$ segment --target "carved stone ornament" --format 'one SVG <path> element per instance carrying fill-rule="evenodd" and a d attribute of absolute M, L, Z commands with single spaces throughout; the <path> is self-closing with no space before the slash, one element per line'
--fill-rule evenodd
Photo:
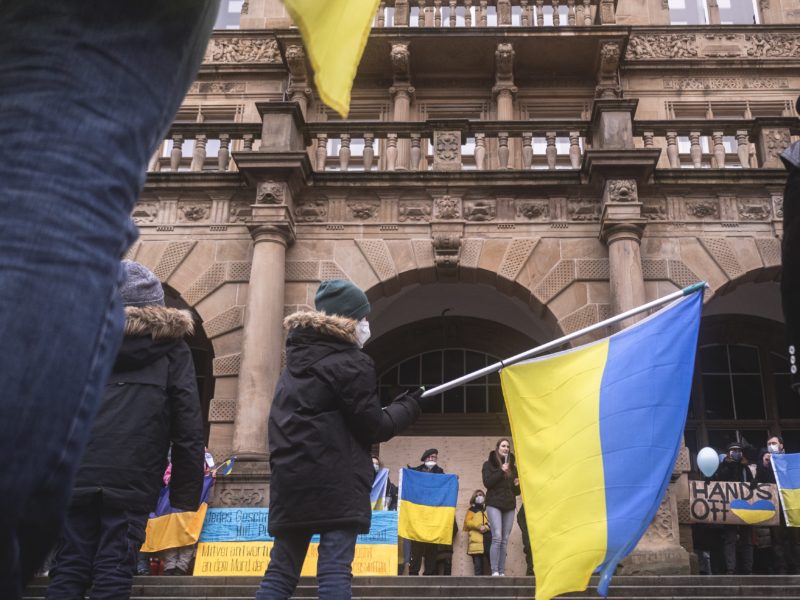
<path fill-rule="evenodd" d="M 434 215 L 436 219 L 448 220 L 460 218 L 460 202 L 458 199 L 445 196 L 434 201 Z"/>
<path fill-rule="evenodd" d="M 696 34 L 644 34 L 631 36 L 627 49 L 626 59 L 655 59 L 678 58 L 697 58 L 699 54 Z"/>
<path fill-rule="evenodd" d="M 568 214 L 570 219 L 576 221 L 595 221 L 599 220 L 599 203 L 594 201 L 581 198 L 583 199 L 570 199 L 568 202 Z"/>
<path fill-rule="evenodd" d="M 461 163 L 461 135 L 460 131 L 434 131 L 434 170 L 460 170 L 462 166 Z"/>
<path fill-rule="evenodd" d="M 295 209 L 295 215 L 298 221 L 305 222 L 320 222 L 324 221 L 327 214 L 327 202 L 319 200 L 299 203 Z"/>
<path fill-rule="evenodd" d="M 768 220 L 770 217 L 770 212 L 769 207 L 766 201 L 739 199 L 737 202 L 738 213 L 741 219 L 752 221 L 759 221 Z"/>
<path fill-rule="evenodd" d="M 378 214 L 379 206 L 379 202 L 359 202 L 348 204 L 350 212 L 353 218 L 359 220 L 368 220 L 373 218 Z"/>
<path fill-rule="evenodd" d="M 657 221 L 666 220 L 667 218 L 667 214 L 665 202 L 661 200 L 654 201 L 645 201 L 642 206 L 641 213 L 643 217 L 649 220 Z"/>
<path fill-rule="evenodd" d="M 650 541 L 663 543 L 676 541 L 676 527 L 670 504 L 671 497 L 668 492 L 664 497 L 651 524 L 645 533 L 645 537 Z"/>
<path fill-rule="evenodd" d="M 232 202 L 229 211 L 229 222 L 234 223 L 245 223 L 252 215 L 252 210 L 251 205 L 245 202 Z"/>
<path fill-rule="evenodd" d="M 258 183 L 255 204 L 284 204 L 285 200 L 284 187 L 285 184 L 273 181 L 267 181 Z"/>
<path fill-rule="evenodd" d="M 768 130 L 764 130 L 763 134 L 766 146 L 767 154 L 770 159 L 776 159 L 791 143 L 790 133 L 788 129 L 772 129 Z"/>
<path fill-rule="evenodd" d="M 218 501 L 221 505 L 234 507 L 241 506 L 259 506 L 263 504 L 265 497 L 264 490 L 258 488 L 227 486 L 219 493 Z"/>
<path fill-rule="evenodd" d="M 634 202 L 638 200 L 637 182 L 632 179 L 615 179 L 607 181 L 606 186 L 607 195 L 606 202 Z"/>
<path fill-rule="evenodd" d="M 747 48 L 746 53 L 748 57 L 759 58 L 781 57 L 792 58 L 797 58 L 800 54 L 800 34 L 796 33 L 766 33 L 745 34 L 744 39 L 746 43 L 744 44 Z"/>
<path fill-rule="evenodd" d="M 513 65 L 515 54 L 512 44 L 508 43 L 499 43 L 495 52 L 496 64 L 496 80 L 497 84 L 508 83 L 513 84 Z"/>
<path fill-rule="evenodd" d="M 431 208 L 429 204 L 420 202 L 421 203 L 412 203 L 402 203 L 399 208 L 398 220 L 402 222 L 409 221 L 421 222 L 422 221 L 429 221 L 431 216 Z"/>
<path fill-rule="evenodd" d="M 694 202 L 686 202 L 686 211 L 689 215 L 700 219 L 713 217 L 714 218 L 719 217 L 719 207 L 716 202 L 708 201 L 698 201 Z"/>
<path fill-rule="evenodd" d="M 158 217 L 159 207 L 159 203 L 155 202 L 138 202 L 135 206 L 131 216 L 134 223 L 140 225 L 155 223 Z"/>
<path fill-rule="evenodd" d="M 200 82 L 195 81 L 189 88 L 188 94 L 223 94 L 244 93 L 246 90 L 246 82 L 230 82 L 222 81 Z"/>
<path fill-rule="evenodd" d="M 495 219 L 496 215 L 496 202 L 493 200 L 476 200 L 476 201 L 465 202 L 464 213 L 466 220 L 474 222 L 491 221 Z"/>
<path fill-rule="evenodd" d="M 285 54 L 287 65 L 291 75 L 292 79 L 305 81 L 307 78 L 307 73 L 305 55 L 303 47 L 299 45 L 291 45 L 287 47 Z"/>
<path fill-rule="evenodd" d="M 664 89 L 677 90 L 716 90 L 739 89 L 789 89 L 789 83 L 787 78 L 771 77 L 671 77 L 664 79 L 663 84 Z"/>
<path fill-rule="evenodd" d="M 782 195 L 775 195 L 772 197 L 773 209 L 774 215 L 776 219 L 783 219 L 783 204 L 784 200 Z"/>
<path fill-rule="evenodd" d="M 461 245 L 461 240 L 460 236 L 452 234 L 442 234 L 433 236 L 434 260 L 436 266 L 440 268 L 454 268 L 458 266 L 459 258 L 459 253 Z"/>
<path fill-rule="evenodd" d="M 189 203 L 187 204 L 182 204 L 178 207 L 182 215 L 182 220 L 193 222 L 198 222 L 206 220 L 210 212 L 210 204 L 206 203 Z"/>
<path fill-rule="evenodd" d="M 394 79 L 395 82 L 406 82 L 410 81 L 410 53 L 407 42 L 392 43 L 390 55 L 392 64 Z"/>
<path fill-rule="evenodd" d="M 282 62 L 276 39 L 272 38 L 263 39 L 259 38 L 211 38 L 204 57 L 204 63 L 259 63 L 278 64 Z"/>
<path fill-rule="evenodd" d="M 549 217 L 550 210 L 548 201 L 528 201 L 517 203 L 517 216 L 530 220 L 543 220 Z"/>

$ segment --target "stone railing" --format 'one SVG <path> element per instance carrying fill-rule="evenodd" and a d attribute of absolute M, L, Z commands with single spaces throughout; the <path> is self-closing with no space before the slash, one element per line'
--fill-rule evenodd
<path fill-rule="evenodd" d="M 634 131 L 640 147 L 657 147 L 663 150 L 660 166 L 664 168 L 722 169 L 727 168 L 780 168 L 777 156 L 790 143 L 792 131 L 797 127 L 795 118 L 775 117 L 773 118 L 739 119 L 634 121 Z"/>
<path fill-rule="evenodd" d="M 501 27 L 590 26 L 596 24 L 613 23 L 616 7 L 615 0 L 385 0 L 380 3 L 375 20 L 374 27 L 442 27 L 446 28 L 467 27 Z"/>
<path fill-rule="evenodd" d="M 194 172 L 235 170 L 235 164 L 231 159 L 231 151 L 249 151 L 257 148 L 261 135 L 262 123 L 225 123 L 206 122 L 202 123 L 173 123 L 165 140 L 153 156 L 148 166 L 148 172 L 171 171 L 185 171 Z"/>
<path fill-rule="evenodd" d="M 588 125 L 586 121 L 531 121 L 511 122 L 454 120 L 450 121 L 405 122 L 339 122 L 309 123 L 307 127 L 313 150 L 313 164 L 316 171 L 399 171 L 515 169 L 580 169 L 585 136 Z"/>

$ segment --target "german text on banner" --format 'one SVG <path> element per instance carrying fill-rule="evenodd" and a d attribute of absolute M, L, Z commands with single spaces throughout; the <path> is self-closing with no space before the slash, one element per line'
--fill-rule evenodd
<path fill-rule="evenodd" d="M 501 371 L 501 383 L 510 420 L 533 552 L 536 580 L 536 600 L 545 600 L 569 592 L 586 590 L 591 574 L 600 571 L 599 593 L 606 596 L 610 579 L 618 563 L 631 552 L 651 522 L 664 495 L 678 453 L 688 407 L 702 303 L 702 293 L 693 293 L 609 338 L 565 352 L 508 367 Z"/>
<path fill-rule="evenodd" d="M 800 527 L 800 454 L 771 454 L 771 460 L 787 525 L 791 527 Z"/>
<path fill-rule="evenodd" d="M 452 544 L 453 528 L 458 491 L 458 480 L 457 475 L 429 473 L 403 468 L 400 473 L 400 483 L 398 513 L 398 536 L 411 540 L 431 543 Z"/>
<path fill-rule="evenodd" d="M 169 502 L 169 487 L 165 487 L 160 494 L 155 512 L 151 513 L 146 528 L 146 539 L 140 551 L 145 552 L 157 552 L 166 549 L 191 545 L 197 542 L 201 532 L 208 507 L 208 497 L 214 480 L 210 475 L 205 477 L 202 493 L 200 506 L 197 511 L 183 511 L 173 508 Z"/>
<path fill-rule="evenodd" d="M 284 0 L 284 4 L 301 33 L 305 47 L 314 70 L 314 79 L 320 98 L 344 118 L 348 116 L 352 86 L 380 0 Z"/>
<path fill-rule="evenodd" d="M 386 494 L 389 477 L 389 468 L 383 468 L 378 472 L 377 472 L 373 483 L 370 495 L 370 502 L 373 511 L 377 511 L 384 510 L 384 501 Z"/>

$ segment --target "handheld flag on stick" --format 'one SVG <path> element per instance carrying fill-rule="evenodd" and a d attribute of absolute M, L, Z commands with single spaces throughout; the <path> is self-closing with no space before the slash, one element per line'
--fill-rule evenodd
<path fill-rule="evenodd" d="M 431 543 L 451 544 L 453 539 L 453 528 L 458 491 L 458 479 L 457 475 L 428 473 L 405 468 L 400 470 L 400 483 L 398 513 L 398 535 L 409 540 Z"/>
<path fill-rule="evenodd" d="M 146 528 L 146 539 L 140 551 L 145 552 L 157 552 L 166 549 L 191 545 L 198 541 L 203 525 L 208 507 L 208 500 L 213 481 L 212 476 L 208 475 L 204 479 L 200 506 L 197 511 L 182 511 L 171 506 L 169 499 L 169 486 L 163 488 L 159 496 L 155 512 L 151 513 Z"/>
<path fill-rule="evenodd" d="M 501 371 L 501 381 L 517 454 L 520 483 L 529 526 L 536 576 L 536 600 L 546 600 L 568 592 L 585 590 L 593 571 L 600 571 L 599 593 L 606 596 L 611 577 L 618 563 L 631 552 L 651 522 L 664 495 L 680 446 L 688 405 L 702 305 L 702 291 L 688 295 L 629 328 L 606 339 L 548 357 L 510 366 Z"/>
<path fill-rule="evenodd" d="M 215 469 L 212 471 L 218 476 L 227 476 L 232 472 L 234 464 L 235 464 L 236 456 L 232 456 L 222 463 Z"/>
<path fill-rule="evenodd" d="M 789 527 L 800 527 L 800 454 L 771 454 L 771 461 L 777 484 L 786 522 Z"/>
<path fill-rule="evenodd" d="M 285 5 L 300 31 L 314 71 L 314 79 L 318 93 L 323 102 L 335 110 L 344 118 L 348 116 L 352 86 L 380 0 L 284 0 Z"/>
<path fill-rule="evenodd" d="M 383 468 L 376 474 L 370 494 L 370 503 L 373 510 L 384 510 L 384 501 L 386 494 L 389 477 L 389 468 Z"/>

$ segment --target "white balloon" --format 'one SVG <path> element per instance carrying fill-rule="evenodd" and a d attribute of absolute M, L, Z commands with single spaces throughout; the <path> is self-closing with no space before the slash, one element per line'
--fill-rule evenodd
<path fill-rule="evenodd" d="M 697 465 L 701 472 L 707 477 L 713 476 L 719 466 L 720 460 L 717 451 L 710 447 L 705 447 L 700 450 L 697 455 Z"/>

